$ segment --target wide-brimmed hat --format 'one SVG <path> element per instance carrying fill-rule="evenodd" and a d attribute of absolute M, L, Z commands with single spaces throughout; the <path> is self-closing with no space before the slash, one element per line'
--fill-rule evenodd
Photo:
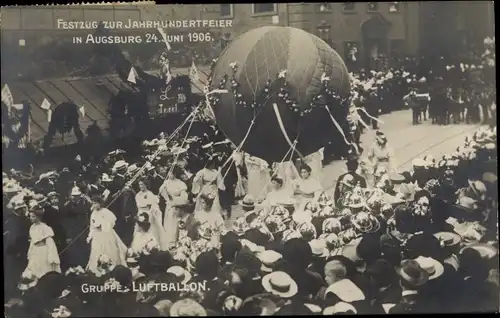
<path fill-rule="evenodd" d="M 396 173 L 391 173 L 389 176 L 389 178 L 392 184 L 400 184 L 406 181 L 405 177 L 402 174 Z"/>
<path fill-rule="evenodd" d="M 282 237 L 282 241 L 285 242 L 292 239 L 297 238 L 302 238 L 302 237 L 301 233 L 296 230 L 292 229 L 288 229 L 284 231 Z"/>
<path fill-rule="evenodd" d="M 401 268 L 398 271 L 399 276 L 405 281 L 411 285 L 416 287 L 421 286 L 428 282 L 429 278 L 428 272 L 424 270 L 416 260 L 403 260 Z"/>
<path fill-rule="evenodd" d="M 412 160 L 412 166 L 415 168 L 425 168 L 427 166 L 427 162 L 424 160 L 420 158 L 416 158 Z"/>
<path fill-rule="evenodd" d="M 339 219 L 335 218 L 326 218 L 322 223 L 322 233 L 325 234 L 332 233 L 339 234 L 342 229 L 342 225 Z"/>
<path fill-rule="evenodd" d="M 472 180 L 468 180 L 469 187 L 477 197 L 477 198 L 481 200 L 485 200 L 486 198 L 487 189 L 485 184 L 481 181 L 477 180 L 473 181 Z"/>
<path fill-rule="evenodd" d="M 414 260 L 420 265 L 420 267 L 423 269 L 428 273 L 429 277 L 428 279 L 431 280 L 435 279 L 441 276 L 444 272 L 444 266 L 438 261 L 434 259 L 433 258 L 420 256 Z"/>
<path fill-rule="evenodd" d="M 279 233 L 284 232 L 282 231 L 286 230 L 286 225 L 283 223 L 282 219 L 274 215 L 269 215 L 269 216 L 265 218 L 264 223 L 265 225 L 273 235 Z"/>
<path fill-rule="evenodd" d="M 401 198 L 402 200 L 409 201 L 413 201 L 415 196 L 416 191 L 416 187 L 412 184 L 406 183 L 400 185 L 399 190 L 397 194 L 397 197 Z"/>
<path fill-rule="evenodd" d="M 439 232 L 434 234 L 434 235 L 440 242 L 443 247 L 448 247 L 446 248 L 454 247 L 458 245 L 459 245 L 462 240 L 461 236 L 456 233 L 452 232 Z"/>
<path fill-rule="evenodd" d="M 273 268 L 278 261 L 282 258 L 281 254 L 273 250 L 267 250 L 257 254 L 257 256 L 260 260 L 262 264 L 261 267 L 261 271 L 266 273 L 270 273 L 274 270 Z"/>
<path fill-rule="evenodd" d="M 21 209 L 23 208 L 27 208 L 27 207 L 26 203 L 22 200 L 17 200 L 15 201 L 14 201 L 12 205 L 14 211 L 15 210 Z"/>
<path fill-rule="evenodd" d="M 21 275 L 21 279 L 18 285 L 18 289 L 22 291 L 28 290 L 29 289 L 35 286 L 38 282 L 38 280 L 36 276 L 33 272 L 29 270 L 25 270 Z"/>
<path fill-rule="evenodd" d="M 286 273 L 282 271 L 277 271 L 267 275 L 262 278 L 262 285 L 266 291 L 272 294 L 285 298 L 290 298 L 296 295 L 298 291 L 298 286 L 291 276 Z"/>
<path fill-rule="evenodd" d="M 250 228 L 249 225 L 246 220 L 245 217 L 239 217 L 233 222 L 232 227 L 232 231 L 239 235 L 239 236 L 243 236 L 248 229 Z"/>
<path fill-rule="evenodd" d="M 192 279 L 192 275 L 186 270 L 182 267 L 180 266 L 173 266 L 167 269 L 167 273 L 169 273 L 173 274 L 180 279 L 183 284 L 184 282 L 184 284 L 188 282 Z"/>
<path fill-rule="evenodd" d="M 269 214 L 280 218 L 283 222 L 285 222 L 289 221 L 289 217 L 290 213 L 288 210 L 288 209 L 281 205 L 278 205 L 271 207 Z"/>
<path fill-rule="evenodd" d="M 301 234 L 302 238 L 309 240 L 312 240 L 317 238 L 317 231 L 315 225 L 310 222 L 303 222 L 299 224 L 298 224 L 296 228 L 297 231 Z"/>
<path fill-rule="evenodd" d="M 492 259 L 498 256 L 498 249 L 490 244 L 476 243 L 477 244 L 473 244 L 465 246 L 460 252 L 461 253 L 468 249 L 472 249 L 478 252 L 482 258 L 487 259 Z"/>
<path fill-rule="evenodd" d="M 201 237 L 207 240 L 211 240 L 214 234 L 214 232 L 212 228 L 208 222 L 204 222 L 206 223 L 202 223 L 198 228 L 198 233 L 200 236 Z"/>
<path fill-rule="evenodd" d="M 329 256 L 329 251 L 327 247 L 326 241 L 322 239 L 314 239 L 309 242 L 309 244 L 311 248 L 312 254 L 314 257 L 323 258 Z"/>
<path fill-rule="evenodd" d="M 360 212 L 350 217 L 351 218 L 351 222 L 354 228 L 363 233 L 372 233 L 377 232 L 380 228 L 380 223 L 376 217 L 372 214 L 367 212 Z"/>
<path fill-rule="evenodd" d="M 207 316 L 207 312 L 204 307 L 194 300 L 190 298 L 187 298 L 176 301 L 170 308 L 170 317 L 195 316 Z"/>
<path fill-rule="evenodd" d="M 7 194 L 11 194 L 20 192 L 23 189 L 19 185 L 13 182 L 10 182 L 3 186 L 3 192 Z"/>
<path fill-rule="evenodd" d="M 255 208 L 255 199 L 250 195 L 245 195 L 245 197 L 237 203 L 240 205 L 245 208 Z"/>
<path fill-rule="evenodd" d="M 127 162 L 123 160 L 120 160 L 116 162 L 115 163 L 113 166 L 112 170 L 118 171 L 119 170 L 126 169 L 128 167 L 128 163 Z"/>
<path fill-rule="evenodd" d="M 339 302 L 333 306 L 326 307 L 323 311 L 323 315 L 346 314 L 349 313 L 357 314 L 357 311 L 355 307 L 351 304 L 344 302 Z"/>
<path fill-rule="evenodd" d="M 365 296 L 362 290 L 354 283 L 349 279 L 342 279 L 330 285 L 325 291 L 325 295 L 332 294 L 336 295 L 341 301 L 349 303 L 357 301 L 361 301 L 365 299 Z"/>

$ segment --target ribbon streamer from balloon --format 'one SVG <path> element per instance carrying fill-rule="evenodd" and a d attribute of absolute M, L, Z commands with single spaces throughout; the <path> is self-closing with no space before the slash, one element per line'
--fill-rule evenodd
<path fill-rule="evenodd" d="M 329 108 L 326 105 L 324 106 L 328 113 L 334 125 L 339 132 L 342 136 L 344 140 L 345 143 L 349 146 L 353 147 L 358 156 L 360 154 L 358 146 L 353 142 L 349 142 L 343 130 L 338 122 L 336 121 Z"/>

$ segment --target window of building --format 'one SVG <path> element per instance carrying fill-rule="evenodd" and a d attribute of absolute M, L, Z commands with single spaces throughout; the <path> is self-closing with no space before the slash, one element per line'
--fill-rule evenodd
<path fill-rule="evenodd" d="M 351 12 L 355 11 L 355 3 L 350 2 L 347 2 L 343 3 L 343 11 L 347 12 Z"/>
<path fill-rule="evenodd" d="M 220 16 L 223 17 L 233 17 L 233 4 L 220 4 Z"/>
<path fill-rule="evenodd" d="M 257 14 L 274 13 L 277 11 L 276 8 L 276 4 L 274 3 L 259 3 L 257 4 L 253 4 L 253 14 Z"/>
<path fill-rule="evenodd" d="M 331 3 L 319 3 L 321 4 L 317 4 L 317 10 L 320 12 L 330 12 L 332 11 L 332 7 Z"/>
<path fill-rule="evenodd" d="M 389 2 L 389 12 L 391 13 L 395 13 L 400 12 L 400 2 Z"/>
<path fill-rule="evenodd" d="M 370 12 L 376 12 L 378 11 L 378 7 L 379 3 L 375 2 L 369 2 L 367 5 L 367 11 Z"/>

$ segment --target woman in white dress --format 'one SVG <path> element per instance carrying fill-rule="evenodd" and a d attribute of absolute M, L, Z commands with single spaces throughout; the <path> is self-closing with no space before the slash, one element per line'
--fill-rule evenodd
<path fill-rule="evenodd" d="M 214 209 L 215 197 L 210 193 L 204 193 L 199 196 L 199 201 L 200 203 L 198 209 L 195 209 L 194 215 L 195 219 L 200 223 L 200 227 L 209 228 L 212 235 L 212 243 L 218 244 L 221 232 L 224 230 L 225 223 L 223 218 L 219 211 Z"/>
<path fill-rule="evenodd" d="M 202 210 L 201 206 L 201 202 L 200 198 L 201 194 L 209 194 L 214 197 L 211 212 L 222 214 L 222 208 L 220 203 L 219 194 L 219 190 L 225 191 L 225 187 L 222 176 L 219 170 L 215 169 L 215 162 L 212 160 L 210 160 L 205 167 L 196 174 L 193 180 L 192 193 L 197 196 L 196 200 L 195 211 Z"/>
<path fill-rule="evenodd" d="M 98 273 L 98 261 L 101 255 L 107 255 L 114 265 L 126 265 L 126 254 L 127 248 L 114 229 L 116 218 L 114 214 L 103 205 L 103 200 L 101 196 L 97 196 L 93 198 L 92 211 L 90 219 L 90 231 L 86 242 L 91 244 L 91 248 L 89 260 L 87 267 L 88 270 L 94 273 Z"/>
<path fill-rule="evenodd" d="M 177 203 L 181 201 L 183 202 L 187 200 L 188 196 L 187 192 L 188 188 L 186 184 L 181 179 L 183 172 L 181 168 L 177 166 L 173 168 L 172 172 L 164 182 L 160 188 L 159 194 L 165 199 L 166 207 L 163 224 L 165 235 L 165 243 L 168 247 L 173 245 L 177 241 L 178 223 L 178 210 Z"/>
<path fill-rule="evenodd" d="M 267 188 L 270 180 L 269 169 L 268 163 L 259 158 L 248 155 L 250 154 L 245 154 L 244 158 L 244 162 L 247 170 L 247 194 L 255 198 L 256 202 L 260 202 L 264 199 L 267 192 Z"/>
<path fill-rule="evenodd" d="M 267 193 L 266 198 L 261 204 L 261 206 L 266 207 L 274 206 L 279 205 L 285 205 L 292 204 L 296 201 L 293 198 L 293 192 L 291 187 L 285 187 L 283 179 L 276 176 L 271 178 L 272 189 Z"/>
<path fill-rule="evenodd" d="M 311 201 L 316 202 L 323 190 L 321 185 L 319 181 L 311 176 L 311 169 L 308 165 L 304 164 L 299 168 L 300 178 L 293 181 L 293 192 L 297 201 L 296 209 L 301 211 L 306 203 Z"/>
<path fill-rule="evenodd" d="M 394 160 L 394 155 L 392 149 L 388 146 L 386 137 L 384 133 L 377 131 L 375 136 L 376 141 L 368 151 L 367 156 L 373 168 L 373 172 L 376 174 L 378 170 L 384 169 L 388 172 L 391 172 L 391 169 L 396 169 L 396 164 Z"/>
<path fill-rule="evenodd" d="M 160 245 L 157 238 L 154 234 L 152 230 L 152 225 L 150 221 L 150 215 L 145 212 L 141 212 L 136 218 L 136 227 L 133 238 L 130 248 L 134 254 L 140 254 L 144 251 L 146 247 L 151 248 L 160 249 Z"/>
<path fill-rule="evenodd" d="M 138 182 L 139 192 L 137 193 L 135 198 L 138 209 L 138 215 L 142 213 L 147 213 L 149 217 L 149 221 L 151 225 L 151 233 L 155 236 L 156 240 L 159 244 L 161 250 L 166 250 L 168 246 L 166 235 L 164 228 L 162 224 L 162 217 L 161 212 L 159 206 L 159 200 L 157 196 L 152 193 L 149 189 L 149 184 L 148 180 L 143 179 Z M 137 230 L 137 224 L 134 230 L 134 235 Z"/>
<path fill-rule="evenodd" d="M 30 244 L 27 255 L 28 261 L 27 269 L 31 271 L 37 278 L 40 278 L 49 272 L 55 271 L 56 272 L 61 272 L 60 265 L 60 259 L 58 253 L 57 248 L 53 239 L 54 233 L 51 227 L 42 222 L 41 219 L 44 212 L 37 210 L 29 213 L 29 217 L 32 224 L 29 230 Z"/>

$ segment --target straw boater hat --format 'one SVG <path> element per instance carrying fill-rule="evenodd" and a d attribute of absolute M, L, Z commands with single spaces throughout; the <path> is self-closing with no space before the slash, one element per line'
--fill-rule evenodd
<path fill-rule="evenodd" d="M 365 296 L 362 290 L 354 283 L 349 279 L 342 279 L 332 284 L 327 288 L 325 292 L 325 296 L 329 294 L 336 295 L 341 301 L 349 303 L 365 300 Z"/>
<path fill-rule="evenodd" d="M 439 232 L 434 234 L 434 235 L 440 242 L 442 246 L 446 248 L 450 248 L 458 246 L 461 242 L 462 240 L 461 236 L 456 233 L 452 232 Z"/>
<path fill-rule="evenodd" d="M 262 272 L 269 273 L 273 272 L 273 268 L 276 263 L 282 258 L 281 254 L 275 251 L 271 250 L 267 250 L 265 251 L 260 253 L 259 252 L 257 256 L 260 260 L 262 264 L 261 269 Z"/>
<path fill-rule="evenodd" d="M 246 231 L 250 228 L 249 225 L 244 217 L 239 217 L 233 222 L 232 231 L 239 235 L 240 236 L 244 235 Z"/>
<path fill-rule="evenodd" d="M 123 160 L 116 161 L 113 167 L 112 170 L 118 171 L 123 169 L 127 169 L 128 165 L 128 163 L 127 162 Z"/>
<path fill-rule="evenodd" d="M 424 270 L 416 260 L 404 260 L 401 267 L 398 271 L 399 276 L 405 281 L 411 285 L 416 287 L 424 285 L 429 280 L 429 276 L 428 272 Z"/>
<path fill-rule="evenodd" d="M 183 267 L 179 266 L 171 266 L 167 271 L 167 273 L 169 273 L 173 274 L 180 279 L 183 284 L 187 283 L 192 279 L 192 275 L 186 270 Z"/>
<path fill-rule="evenodd" d="M 372 233 L 377 232 L 380 228 L 380 223 L 376 217 L 373 214 L 365 212 L 359 212 L 351 217 L 351 222 L 354 228 L 363 233 Z"/>
<path fill-rule="evenodd" d="M 326 307 L 323 311 L 323 315 L 346 314 L 349 313 L 356 314 L 358 313 L 354 306 L 351 304 L 344 302 L 339 302 L 333 306 Z"/>
<path fill-rule="evenodd" d="M 423 269 L 427 272 L 429 276 L 429 280 L 432 280 L 437 278 L 441 276 L 444 272 L 444 266 L 438 261 L 432 258 L 428 257 L 419 256 L 419 257 L 414 260 L 420 265 L 420 267 Z"/>
<path fill-rule="evenodd" d="M 176 301 L 171 307 L 170 310 L 170 317 L 195 316 L 207 316 L 207 312 L 204 307 L 194 300 L 190 298 L 187 298 Z"/>
<path fill-rule="evenodd" d="M 298 291 L 298 287 L 297 283 L 293 280 L 291 276 L 284 272 L 280 271 L 276 271 L 267 275 L 262 278 L 262 285 L 266 291 L 272 294 L 279 296 L 283 298 L 290 298 L 296 295 Z"/>
<path fill-rule="evenodd" d="M 468 182 L 469 186 L 477 197 L 477 198 L 481 200 L 485 200 L 487 191 L 486 185 L 482 182 L 478 180 L 474 181 L 468 180 Z"/>
<path fill-rule="evenodd" d="M 127 174 L 130 174 L 131 175 L 135 173 L 139 170 L 139 167 L 135 164 L 130 165 L 127 169 Z"/>
<path fill-rule="evenodd" d="M 252 195 L 246 195 L 243 199 L 238 202 L 239 204 L 240 205 L 245 208 L 251 208 L 251 209 L 255 208 L 255 201 Z"/>
<path fill-rule="evenodd" d="M 21 274 L 21 279 L 18 285 L 18 289 L 22 291 L 25 291 L 33 287 L 38 283 L 38 279 L 37 278 L 33 272 L 27 269 Z"/>

